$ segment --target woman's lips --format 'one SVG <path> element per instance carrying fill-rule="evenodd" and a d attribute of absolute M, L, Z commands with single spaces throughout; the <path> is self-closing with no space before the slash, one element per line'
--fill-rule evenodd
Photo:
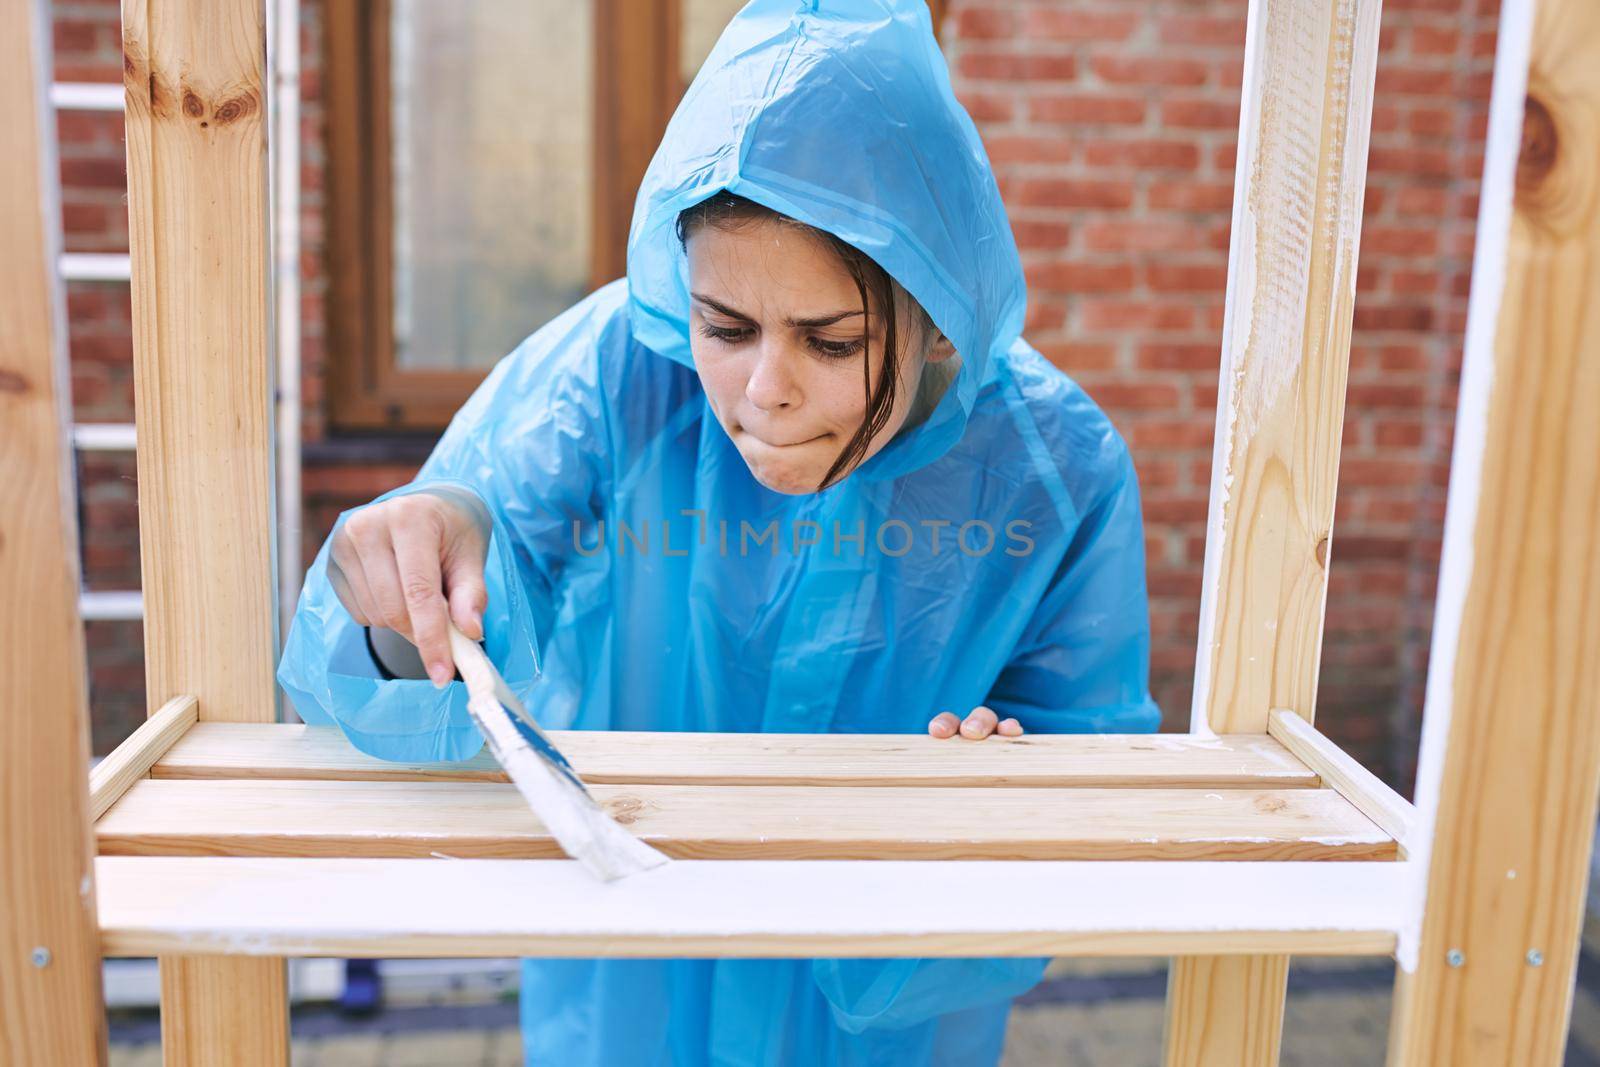
<path fill-rule="evenodd" d="M 822 434 L 792 442 L 784 443 L 774 443 L 746 430 L 746 435 L 771 448 L 791 448 L 818 440 L 828 435 Z"/>

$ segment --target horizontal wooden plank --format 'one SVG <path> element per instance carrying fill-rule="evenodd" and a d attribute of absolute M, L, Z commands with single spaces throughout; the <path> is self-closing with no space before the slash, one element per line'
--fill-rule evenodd
<path fill-rule="evenodd" d="M 1197 739 L 1186 735 L 1040 735 L 976 742 L 919 735 L 811 735 L 556 731 L 550 735 L 587 781 L 605 784 L 800 785 L 1105 786 L 1215 789 L 1251 785 L 1276 788 L 1317 787 L 1319 778 L 1266 734 Z M 153 769 L 154 778 L 288 778 L 362 780 L 505 780 L 504 774 L 486 753 L 460 764 L 394 764 L 359 753 L 334 728 L 285 725 L 202 723 L 190 729 Z"/>
<path fill-rule="evenodd" d="M 653 785 L 592 787 L 597 800 L 635 833 L 674 857 L 718 859 L 1384 859 L 1394 857 L 1395 842 L 1333 790 L 1022 789 Z M 513 787 L 496 783 L 243 780 L 175 781 L 139 781 L 97 824 L 99 850 L 104 855 L 228 855 L 338 857 L 447 857 L 548 858 L 562 855 Z"/>
<path fill-rule="evenodd" d="M 1387 863 L 1196 863 L 1183 865 L 1181 884 L 1164 863 L 942 862 L 708 862 L 684 860 L 601 887 L 573 861 L 344 860 L 101 857 L 96 872 L 103 950 L 112 957 L 163 953 L 434 957 L 571 956 L 651 957 L 1125 955 L 1220 953 L 1390 954 L 1401 917 L 1403 865 Z M 997 901 L 1004 907 L 954 907 L 952 901 Z"/>

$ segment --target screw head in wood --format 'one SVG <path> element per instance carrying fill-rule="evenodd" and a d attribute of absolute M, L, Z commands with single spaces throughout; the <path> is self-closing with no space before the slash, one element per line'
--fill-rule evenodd
<path fill-rule="evenodd" d="M 1529 949 L 1526 955 L 1527 964 L 1535 968 L 1541 966 L 1543 962 L 1543 956 L 1541 951 L 1537 949 Z"/>
<path fill-rule="evenodd" d="M 43 968 L 49 965 L 52 959 L 52 956 L 48 948 L 40 946 L 34 948 L 30 955 L 30 961 L 35 968 Z"/>
<path fill-rule="evenodd" d="M 1453 968 L 1458 968 L 1464 965 L 1465 959 L 1464 953 L 1458 949 L 1450 949 L 1447 953 L 1446 958 L 1447 964 Z"/>

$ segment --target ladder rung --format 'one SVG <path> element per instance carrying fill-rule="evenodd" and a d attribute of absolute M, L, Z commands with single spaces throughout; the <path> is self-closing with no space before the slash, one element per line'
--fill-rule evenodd
<path fill-rule="evenodd" d="M 72 427 L 73 446 L 79 451 L 133 451 L 136 446 L 136 426 L 131 423 L 108 423 L 104 424 L 77 424 Z"/>
<path fill-rule="evenodd" d="M 57 82 L 50 86 L 50 100 L 55 108 L 63 110 L 105 111 L 123 111 L 125 106 L 124 85 L 114 82 Z"/>
<path fill-rule="evenodd" d="M 130 256 L 125 253 L 64 253 L 58 259 L 58 269 L 63 279 L 70 281 L 128 281 L 130 277 Z"/>
<path fill-rule="evenodd" d="M 86 591 L 80 594 L 79 607 L 80 616 L 87 621 L 111 621 L 140 620 L 144 614 L 142 591 L 106 591 L 100 592 Z"/>

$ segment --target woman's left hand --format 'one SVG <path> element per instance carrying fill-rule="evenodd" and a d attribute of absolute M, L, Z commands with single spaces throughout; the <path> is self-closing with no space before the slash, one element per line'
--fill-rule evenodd
<path fill-rule="evenodd" d="M 944 739 L 959 735 L 972 740 L 980 740 L 997 733 L 1004 737 L 1017 737 L 1025 732 L 1016 718 L 1000 720 L 993 710 L 985 706 L 980 706 L 973 709 L 963 721 L 950 712 L 944 712 L 934 717 L 929 723 L 928 730 L 933 737 Z"/>

